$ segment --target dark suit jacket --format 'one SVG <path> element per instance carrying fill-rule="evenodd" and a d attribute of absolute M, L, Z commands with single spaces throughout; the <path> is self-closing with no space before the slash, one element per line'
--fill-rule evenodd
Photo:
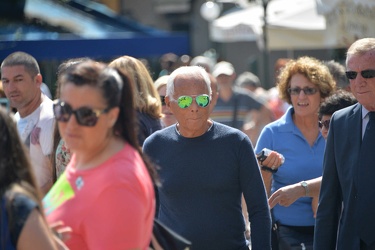
<path fill-rule="evenodd" d="M 359 208 L 363 196 L 368 196 L 373 197 L 372 202 L 368 208 L 372 215 L 366 217 L 368 225 L 375 225 L 375 176 L 371 177 L 372 181 L 362 180 L 359 176 L 359 156 L 362 139 L 362 107 L 359 103 L 336 112 L 331 119 L 330 129 L 327 141 L 323 166 L 323 176 L 316 222 L 314 244 L 314 249 L 319 250 L 330 250 L 337 249 L 342 250 L 346 249 L 351 250 L 359 249 L 360 241 L 358 234 L 359 222 L 365 215 L 359 213 Z M 375 227 L 374 230 L 374 240 L 375 242 Z"/>

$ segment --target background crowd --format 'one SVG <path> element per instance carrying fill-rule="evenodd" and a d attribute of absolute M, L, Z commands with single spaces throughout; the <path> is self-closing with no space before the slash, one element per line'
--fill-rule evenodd
<path fill-rule="evenodd" d="M 161 71 L 154 80 L 145 60 L 125 55 L 108 62 L 100 62 L 87 58 L 72 58 L 62 63 L 57 72 L 56 92 L 52 95 L 46 87 L 37 62 L 33 56 L 23 52 L 13 52 L 1 64 L 0 97 L 8 99 L 9 106 L 0 108 L 0 142 L 1 244 L 9 249 L 27 249 L 32 245 L 34 249 L 159 249 L 153 233 L 154 217 L 191 243 L 191 249 L 367 249 L 375 249 L 375 236 L 371 228 L 375 194 L 371 187 L 375 159 L 372 150 L 375 140 L 375 59 L 375 38 L 359 39 L 349 48 L 345 65 L 332 61 L 323 61 L 307 56 L 294 59 L 281 58 L 275 65 L 275 86 L 269 90 L 263 89 L 259 78 L 251 72 L 238 73 L 229 61 L 216 62 L 205 56 L 190 57 L 167 54 L 160 58 Z"/>

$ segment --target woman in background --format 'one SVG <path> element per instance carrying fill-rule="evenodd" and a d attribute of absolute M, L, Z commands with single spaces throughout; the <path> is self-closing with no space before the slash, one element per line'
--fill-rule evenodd
<path fill-rule="evenodd" d="M 314 193 L 309 188 L 305 180 L 316 178 L 322 175 L 322 170 L 325 141 L 319 130 L 319 125 L 318 113 L 321 102 L 333 93 L 335 87 L 335 83 L 327 67 L 317 59 L 310 57 L 302 57 L 296 60 L 290 60 L 280 72 L 277 85 L 281 99 L 292 105 L 282 117 L 264 127 L 256 144 L 255 152 L 259 153 L 264 147 L 273 151 L 265 160 L 260 161 L 262 175 L 268 195 L 270 196 L 279 189 L 291 184 L 299 183 L 303 197 L 290 204 L 281 199 L 273 208 L 271 213 L 278 224 L 279 238 L 279 249 L 289 249 L 294 246 L 311 246 L 313 242 L 315 220 L 312 199 Z M 285 163 L 283 163 L 281 155 L 285 156 Z"/>
<path fill-rule="evenodd" d="M 123 56 L 112 61 L 108 66 L 122 70 L 129 75 L 131 81 L 134 85 L 133 92 L 134 100 L 134 106 L 137 113 L 138 123 L 139 125 L 138 138 L 140 146 L 142 146 L 145 139 L 154 132 L 162 128 L 161 119 L 162 115 L 161 110 L 161 103 L 159 95 L 153 83 L 153 81 L 145 65 L 138 59 L 128 56 Z"/>
<path fill-rule="evenodd" d="M 54 112 L 62 138 L 73 155 L 65 171 L 43 200 L 46 215 L 50 223 L 61 221 L 72 229 L 71 238 L 65 242 L 70 250 L 98 249 L 147 249 L 150 242 L 154 216 L 155 204 L 153 181 L 155 177 L 155 170 L 145 160 L 140 149 L 135 131 L 136 123 L 134 107 L 132 86 L 128 77 L 115 69 L 94 61 L 86 61 L 69 67 L 61 76 L 60 97 L 54 104 Z"/>
<path fill-rule="evenodd" d="M 176 123 L 177 122 L 176 119 L 173 114 L 170 110 L 166 105 L 165 100 L 164 101 L 166 94 L 166 87 L 169 76 L 170 75 L 165 75 L 160 77 L 155 81 L 154 85 L 160 97 L 161 102 L 162 106 L 162 113 L 163 115 L 161 119 L 162 121 L 163 127 L 167 127 Z"/>

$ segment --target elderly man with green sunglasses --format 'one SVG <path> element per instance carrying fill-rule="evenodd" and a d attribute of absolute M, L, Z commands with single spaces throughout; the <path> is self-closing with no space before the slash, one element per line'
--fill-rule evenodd
<path fill-rule="evenodd" d="M 160 221 L 192 242 L 194 249 L 249 249 L 249 243 L 245 237 L 245 222 L 241 208 L 241 197 L 243 193 L 247 205 L 251 227 L 251 244 L 253 250 L 264 250 L 271 249 L 270 239 L 271 225 L 266 193 L 252 146 L 248 137 L 241 131 L 213 121 L 209 118 L 212 92 L 210 86 L 210 78 L 203 68 L 196 66 L 187 66 L 176 69 L 170 76 L 168 81 L 165 102 L 176 118 L 177 124 L 156 132 L 146 139 L 143 148 L 144 152 L 159 166 L 159 175 L 162 183 L 158 190 L 159 207 L 156 215 Z"/>

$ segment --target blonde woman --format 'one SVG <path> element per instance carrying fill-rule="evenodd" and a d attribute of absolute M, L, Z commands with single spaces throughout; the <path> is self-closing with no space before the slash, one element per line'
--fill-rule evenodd
<path fill-rule="evenodd" d="M 137 112 L 139 126 L 138 137 L 140 146 L 142 146 L 145 139 L 154 132 L 162 128 L 161 119 L 162 115 L 161 110 L 162 110 L 160 98 L 149 72 L 143 62 L 135 58 L 128 56 L 122 56 L 112 61 L 109 66 L 119 69 L 126 72 L 134 86 L 133 90 L 134 102 L 134 106 Z"/>

